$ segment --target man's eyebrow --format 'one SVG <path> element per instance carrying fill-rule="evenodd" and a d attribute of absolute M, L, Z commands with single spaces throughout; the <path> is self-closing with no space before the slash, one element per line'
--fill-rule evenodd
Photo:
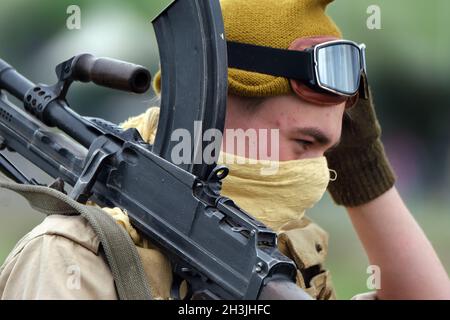
<path fill-rule="evenodd" d="M 299 134 L 311 137 L 318 143 L 322 145 L 328 145 L 331 143 L 331 139 L 321 130 L 319 128 L 311 127 L 300 127 L 296 130 Z"/>
<path fill-rule="evenodd" d="M 301 128 L 297 128 L 297 132 L 303 135 L 306 135 L 311 137 L 318 143 L 324 146 L 328 146 L 331 142 L 331 140 L 323 131 L 318 128 L 310 127 L 299 127 Z M 337 142 L 327 149 L 327 151 L 333 150 L 334 149 L 340 144 L 341 140 L 339 139 Z"/>

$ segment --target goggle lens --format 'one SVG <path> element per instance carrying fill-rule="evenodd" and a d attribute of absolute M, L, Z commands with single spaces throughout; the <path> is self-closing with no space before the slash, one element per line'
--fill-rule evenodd
<path fill-rule="evenodd" d="M 316 54 L 317 72 L 317 76 L 319 84 L 322 87 L 338 93 L 351 96 L 357 94 L 360 84 L 360 82 L 362 67 L 361 51 L 359 47 L 351 44 L 342 44 L 342 43 L 317 48 Z"/>

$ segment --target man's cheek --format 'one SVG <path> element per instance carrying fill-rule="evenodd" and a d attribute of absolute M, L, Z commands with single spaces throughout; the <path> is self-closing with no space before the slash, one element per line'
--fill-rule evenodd
<path fill-rule="evenodd" d="M 280 139 L 279 144 L 278 151 L 279 149 L 279 161 L 286 161 L 297 160 L 301 158 L 303 151 L 299 145 L 294 141 L 296 140 L 286 139 Z"/>
<path fill-rule="evenodd" d="M 270 129 L 258 129 L 258 158 L 262 160 L 280 161 L 280 151 L 281 147 L 280 134 L 280 130 L 277 128 Z"/>

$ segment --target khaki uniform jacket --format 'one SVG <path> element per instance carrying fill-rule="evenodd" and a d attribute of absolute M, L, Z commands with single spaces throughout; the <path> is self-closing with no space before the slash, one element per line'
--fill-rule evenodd
<path fill-rule="evenodd" d="M 101 253 L 100 244 L 96 235 L 86 220 L 79 216 L 68 216 L 52 215 L 47 218 L 23 238 L 19 242 L 7 258 L 0 270 L 0 299 L 118 299 L 114 284 L 112 274 Z"/>
<path fill-rule="evenodd" d="M 102 250 L 98 238 L 86 220 L 79 216 L 69 216 L 51 215 L 19 241 L 0 269 L 0 299 L 118 299 L 112 274 L 102 254 Z M 279 235 L 279 246 L 281 251 L 295 261 L 299 269 L 297 277 L 297 284 L 306 290 L 309 294 L 318 299 L 329 299 L 334 298 L 329 272 L 321 269 L 327 250 L 327 233 L 305 218 Z M 156 248 L 144 248 L 138 248 L 153 295 L 157 299 L 169 299 L 172 277 L 170 263 Z"/>

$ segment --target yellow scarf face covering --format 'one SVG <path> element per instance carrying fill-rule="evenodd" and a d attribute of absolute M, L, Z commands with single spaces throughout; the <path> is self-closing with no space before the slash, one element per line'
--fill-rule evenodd
<path fill-rule="evenodd" d="M 330 178 L 326 157 L 322 157 L 311 159 L 278 162 L 253 160 L 225 153 L 221 153 L 218 163 L 225 165 L 230 169 L 230 173 L 224 180 L 221 194 L 234 200 L 240 207 L 275 231 L 280 231 L 287 223 L 301 219 L 304 215 L 306 210 L 312 207 L 321 199 L 327 188 Z M 272 174 L 267 174 L 267 167 L 278 169 L 272 171 Z"/>

